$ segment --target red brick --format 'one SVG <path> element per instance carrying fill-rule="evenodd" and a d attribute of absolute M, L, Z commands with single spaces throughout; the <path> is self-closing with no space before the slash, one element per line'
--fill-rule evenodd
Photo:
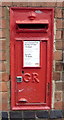
<path fill-rule="evenodd" d="M 5 92 L 7 92 L 8 88 L 7 86 L 7 82 L 0 82 L 0 91 Z"/>
<path fill-rule="evenodd" d="M 0 2 L 0 7 L 2 4 L 2 2 Z"/>
<path fill-rule="evenodd" d="M 6 50 L 6 40 L 2 40 L 1 38 L 0 43 L 0 50 Z"/>
<path fill-rule="evenodd" d="M 5 73 L 0 73 L 0 81 L 8 81 L 9 80 L 9 76 L 8 73 L 4 72 Z"/>
<path fill-rule="evenodd" d="M 0 31 L 0 38 L 5 38 L 6 36 L 6 31 L 7 30 L 3 29 L 1 30 Z"/>
<path fill-rule="evenodd" d="M 62 7 L 64 7 L 64 0 L 62 3 Z"/>
<path fill-rule="evenodd" d="M 62 48 L 64 51 L 64 41 L 62 41 Z"/>
<path fill-rule="evenodd" d="M 6 23 L 5 19 L 0 19 L 0 28 L 6 28 Z"/>
<path fill-rule="evenodd" d="M 0 7 L 0 19 L 2 16 L 2 7 Z"/>
<path fill-rule="evenodd" d="M 62 80 L 64 80 L 64 72 L 62 72 Z"/>
<path fill-rule="evenodd" d="M 4 7 L 0 7 L 0 18 L 3 17 L 5 17 L 5 8 Z"/>
<path fill-rule="evenodd" d="M 53 80 L 60 80 L 60 73 L 58 72 L 53 72 Z"/>
<path fill-rule="evenodd" d="M 62 29 L 63 25 L 62 24 L 62 19 L 57 19 L 56 22 L 56 28 L 58 29 Z"/>
<path fill-rule="evenodd" d="M 11 2 L 8 0 L 10 2 L 2 2 L 2 6 L 12 6 L 12 2 Z"/>
<path fill-rule="evenodd" d="M 58 91 L 63 91 L 64 89 L 64 82 L 56 82 L 55 85 L 55 90 Z"/>
<path fill-rule="evenodd" d="M 45 2 L 13 2 L 13 4 L 12 2 L 13 6 L 46 6 L 48 4 Z"/>
<path fill-rule="evenodd" d="M 61 101 L 62 99 L 62 92 L 55 92 L 55 99 L 56 103 L 57 101 Z"/>
<path fill-rule="evenodd" d="M 57 2 L 56 5 L 58 7 L 62 7 L 63 6 L 63 2 Z"/>
<path fill-rule="evenodd" d="M 12 6 L 17 6 L 21 4 L 20 2 L 12 2 Z"/>
<path fill-rule="evenodd" d="M 59 60 L 57 61 L 62 60 L 62 51 L 58 51 L 60 50 L 54 52 L 54 60 Z"/>
<path fill-rule="evenodd" d="M 51 6 L 55 7 L 56 6 L 56 2 L 13 2 L 13 4 L 12 2 L 13 6 L 48 6 L 46 7 L 50 6 L 53 7 Z"/>
<path fill-rule="evenodd" d="M 8 111 L 8 93 L 7 92 L 3 92 L 2 95 L 2 108 L 3 112 L 4 110 Z"/>
<path fill-rule="evenodd" d="M 55 70 L 58 71 L 62 71 L 63 68 L 62 65 L 63 67 L 62 63 L 58 62 L 56 63 L 55 64 Z"/>
<path fill-rule="evenodd" d="M 62 102 L 55 102 L 54 107 L 54 109 L 60 110 L 64 109 L 64 103 Z"/>
<path fill-rule="evenodd" d="M 64 90 L 62 93 L 62 101 L 64 101 Z"/>
<path fill-rule="evenodd" d="M 12 2 L 12 5 L 15 6 L 28 6 L 28 4 L 31 5 L 31 2 L 27 3 L 29 2 Z"/>
<path fill-rule="evenodd" d="M 61 50 L 63 47 L 62 43 L 63 45 L 62 41 L 57 41 L 56 44 L 56 48 L 57 50 Z"/>
<path fill-rule="evenodd" d="M 56 38 L 57 40 L 61 39 L 62 33 L 63 32 L 59 30 L 57 31 L 56 32 Z"/>
<path fill-rule="evenodd" d="M 62 18 L 62 9 L 60 8 L 55 8 L 55 17 L 58 18 Z"/>
<path fill-rule="evenodd" d="M 55 7 L 56 6 L 56 2 L 32 2 L 32 6 L 42 6 L 45 7 L 43 6 L 48 7 Z M 30 4 L 29 5 L 30 7 Z"/>
<path fill-rule="evenodd" d="M 47 3 L 45 2 L 34 2 L 33 1 L 32 6 L 47 6 Z"/>
<path fill-rule="evenodd" d="M 63 40 L 64 40 L 64 31 L 62 31 L 62 38 L 63 38 Z M 64 42 L 64 41 L 63 42 Z"/>
<path fill-rule="evenodd" d="M 62 21 L 62 25 L 63 27 L 61 28 L 64 28 L 64 18 Z"/>
<path fill-rule="evenodd" d="M 3 92 L 2 95 L 2 110 L 5 111 L 3 110 L 8 111 L 8 93 L 7 92 Z"/>
<path fill-rule="evenodd" d="M 56 6 L 56 2 L 46 2 L 47 5 L 45 6 L 49 7 L 47 6 L 54 7 Z"/>
<path fill-rule="evenodd" d="M 0 110 L 5 111 L 9 110 L 8 109 L 8 93 L 6 92 L 0 92 L 0 98 L 1 96 L 0 103 Z"/>
<path fill-rule="evenodd" d="M 63 19 L 64 17 L 64 9 L 63 11 Z"/>
<path fill-rule="evenodd" d="M 0 71 L 6 71 L 6 62 L 2 61 L 1 63 L 0 61 Z"/>
<path fill-rule="evenodd" d="M 4 51 L 0 51 L 0 60 L 6 60 L 6 52 Z"/>
<path fill-rule="evenodd" d="M 29 7 L 35 6 L 34 4 L 36 3 L 36 5 L 37 7 L 38 2 L 25 2 L 24 4 L 23 1 L 21 5 L 24 6 L 31 6 Z M 40 7 L 40 4 L 39 5 Z"/>
<path fill-rule="evenodd" d="M 47 3 L 45 2 L 35 2 L 35 6 L 47 6 Z"/>

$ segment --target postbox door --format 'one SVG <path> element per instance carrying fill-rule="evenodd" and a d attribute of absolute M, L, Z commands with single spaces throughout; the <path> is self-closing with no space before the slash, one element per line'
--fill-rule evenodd
<path fill-rule="evenodd" d="M 35 40 L 37 41 L 25 41 L 19 40 L 15 42 L 15 73 L 16 89 L 16 101 L 17 105 L 20 104 L 25 104 L 25 103 L 27 104 L 31 103 L 35 104 L 36 103 L 45 103 L 46 101 L 46 83 L 47 73 L 46 69 L 47 65 L 47 42 L 45 41 Z M 26 46 L 26 44 L 29 45 L 30 43 L 30 46 Z M 25 48 L 26 47 L 28 48 Z M 32 57 L 34 58 L 31 58 Z M 30 63 L 31 62 L 33 63 Z"/>

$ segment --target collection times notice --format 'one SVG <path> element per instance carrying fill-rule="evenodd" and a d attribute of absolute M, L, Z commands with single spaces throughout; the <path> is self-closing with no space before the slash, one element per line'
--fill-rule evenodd
<path fill-rule="evenodd" d="M 23 56 L 23 67 L 40 67 L 40 41 L 24 41 L 24 45 L 23 43 L 24 47 L 22 48 L 24 48 L 23 53 L 24 51 Z"/>

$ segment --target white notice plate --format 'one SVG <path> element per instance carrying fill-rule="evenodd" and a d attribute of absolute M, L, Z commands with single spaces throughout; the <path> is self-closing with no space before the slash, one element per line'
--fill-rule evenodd
<path fill-rule="evenodd" d="M 23 53 L 24 51 L 23 56 L 23 67 L 40 67 L 40 41 L 24 41 L 23 48 Z"/>

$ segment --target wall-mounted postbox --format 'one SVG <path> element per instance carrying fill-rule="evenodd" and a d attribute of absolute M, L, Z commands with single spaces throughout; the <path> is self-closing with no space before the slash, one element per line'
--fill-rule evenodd
<path fill-rule="evenodd" d="M 43 8 L 33 8 L 27 7 L 29 8 L 11 8 L 10 11 L 10 49 L 11 53 L 10 57 L 11 65 L 11 106 L 12 110 L 25 110 L 32 109 L 30 110 L 45 109 L 50 109 L 51 107 L 51 89 L 52 91 L 51 82 L 52 64 L 53 38 L 53 9 Z"/>

